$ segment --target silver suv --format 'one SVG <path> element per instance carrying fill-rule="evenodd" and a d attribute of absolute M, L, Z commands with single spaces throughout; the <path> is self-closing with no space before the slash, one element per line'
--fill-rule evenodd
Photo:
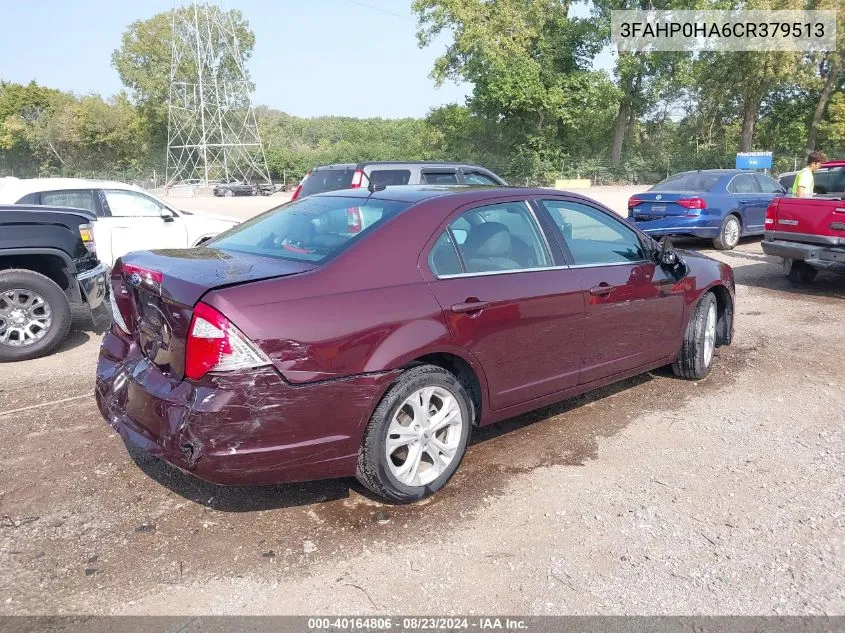
<path fill-rule="evenodd" d="M 450 184 L 493 185 L 498 186 L 507 184 L 503 179 L 491 171 L 479 166 L 461 163 L 439 162 L 364 162 L 357 163 L 326 165 L 316 166 L 307 173 L 294 192 L 292 201 L 322 192 L 361 187 L 367 187 L 371 182 L 378 185 L 382 184 L 386 186 L 416 184 Z"/>

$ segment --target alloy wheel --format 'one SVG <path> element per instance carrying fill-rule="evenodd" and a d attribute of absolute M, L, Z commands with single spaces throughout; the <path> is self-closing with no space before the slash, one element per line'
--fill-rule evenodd
<path fill-rule="evenodd" d="M 0 293 L 0 344 L 12 347 L 24 347 L 32 345 L 43 339 L 49 331 L 52 325 L 52 311 L 48 302 L 38 293 L 28 289 L 10 289 Z"/>
<path fill-rule="evenodd" d="M 439 477 L 455 458 L 461 441 L 464 420 L 457 398 L 444 387 L 425 387 L 414 392 L 401 403 L 393 417 L 388 428 L 385 449 L 388 466 L 398 481 L 407 486 L 425 486 Z"/>

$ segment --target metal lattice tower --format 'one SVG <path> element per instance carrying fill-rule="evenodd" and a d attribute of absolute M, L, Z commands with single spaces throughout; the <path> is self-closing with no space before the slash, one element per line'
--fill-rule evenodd
<path fill-rule="evenodd" d="M 171 67 L 168 112 L 167 185 L 194 179 L 203 182 L 242 180 L 246 182 L 270 181 L 266 159 L 250 97 L 252 88 L 232 16 L 220 2 L 175 6 L 172 12 L 172 34 Z"/>

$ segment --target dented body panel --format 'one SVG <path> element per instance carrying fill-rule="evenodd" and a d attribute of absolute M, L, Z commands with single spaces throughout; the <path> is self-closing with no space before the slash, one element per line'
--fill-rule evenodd
<path fill-rule="evenodd" d="M 122 438 L 205 480 L 226 485 L 277 483 L 354 475 L 361 437 L 372 407 L 398 372 L 383 372 L 302 386 L 290 385 L 271 367 L 227 374 L 209 375 L 197 382 L 171 379 L 145 357 L 136 343 L 111 330 L 103 340 L 96 378 L 96 397 L 101 413 Z"/>

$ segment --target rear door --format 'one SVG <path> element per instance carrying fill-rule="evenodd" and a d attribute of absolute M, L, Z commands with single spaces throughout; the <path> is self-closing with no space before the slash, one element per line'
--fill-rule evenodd
<path fill-rule="evenodd" d="M 735 175 L 727 186 L 727 190 L 731 197 L 733 204 L 733 208 L 740 212 L 743 224 L 743 234 L 761 234 L 764 230 L 766 208 L 772 194 L 764 194 L 754 173 L 744 173 Z"/>
<path fill-rule="evenodd" d="M 112 263 L 119 257 L 129 252 L 141 250 L 176 248 L 184 248 L 188 246 L 187 227 L 179 217 L 162 218 L 162 211 L 170 211 L 154 199 L 141 193 L 130 190 L 104 189 L 103 195 L 108 215 L 98 220 L 98 224 L 108 228 L 108 238 L 110 242 Z"/>
<path fill-rule="evenodd" d="M 433 273 L 429 285 L 443 309 L 451 333 L 456 343 L 470 351 L 481 362 L 487 381 L 492 409 L 501 409 L 575 386 L 578 382 L 584 309 L 577 273 L 562 266 L 551 249 L 532 209 L 524 198 L 466 209 L 453 215 L 450 223 L 431 247 L 426 266 Z"/>
<path fill-rule="evenodd" d="M 566 250 L 566 256 L 579 281 L 586 307 L 583 348 L 580 366 L 580 383 L 585 384 L 664 359 L 678 351 L 684 303 L 682 289 L 673 277 L 654 263 L 638 233 L 614 214 L 573 199 L 542 199 L 541 203 L 549 213 Z"/>

